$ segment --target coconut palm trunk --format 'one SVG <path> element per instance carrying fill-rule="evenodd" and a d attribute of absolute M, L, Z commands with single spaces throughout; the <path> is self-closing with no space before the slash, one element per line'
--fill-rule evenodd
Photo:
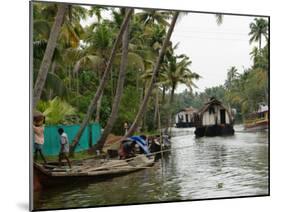
<path fill-rule="evenodd" d="M 162 99 L 163 105 L 165 102 L 165 98 L 166 90 L 166 86 L 163 85 L 162 95 Z"/>
<path fill-rule="evenodd" d="M 128 55 L 129 35 L 129 22 L 123 35 L 122 40 L 122 56 L 121 58 L 120 69 L 117 84 L 116 93 L 113 102 L 111 113 L 103 132 L 103 133 L 97 144 L 96 149 L 97 149 L 101 150 L 103 147 L 105 143 L 107 137 L 111 131 L 117 118 L 120 102 L 122 96 L 126 74 L 127 65 L 128 61 Z"/>
<path fill-rule="evenodd" d="M 54 74 L 55 72 L 56 65 L 56 61 L 53 61 L 52 66 L 51 64 L 51 69 L 50 73 Z M 48 99 L 51 100 L 53 95 L 53 90 L 51 89 L 50 88 L 49 95 Z"/>
<path fill-rule="evenodd" d="M 159 115 L 158 116 L 159 106 L 159 98 L 158 87 L 154 88 L 156 89 L 155 100 L 154 111 L 153 126 L 154 129 L 157 129 L 158 121 L 158 119 L 157 119 Z"/>
<path fill-rule="evenodd" d="M 92 116 L 94 111 L 96 108 L 98 99 L 99 99 L 106 84 L 108 76 L 110 72 L 111 67 L 113 63 L 114 58 L 117 51 L 117 49 L 123 34 L 127 26 L 131 16 L 133 12 L 133 9 L 129 9 L 124 19 L 117 37 L 115 41 L 108 61 L 104 72 L 103 71 L 103 76 L 95 95 L 91 101 L 86 115 L 85 116 L 83 122 L 82 122 L 78 131 L 72 142 L 70 150 L 70 156 L 73 156 L 75 150 L 83 133 L 83 132 Z"/>
<path fill-rule="evenodd" d="M 173 84 L 171 91 L 171 93 L 169 103 L 170 108 L 171 110 L 174 100 L 174 94 L 176 86 L 174 85 Z M 171 127 L 173 116 L 172 110 L 171 112 L 170 110 L 168 123 L 167 128 L 167 130 L 170 126 Z"/>
<path fill-rule="evenodd" d="M 160 52 L 153 70 L 152 76 L 148 87 L 144 98 L 142 102 L 138 112 L 133 123 L 125 136 L 127 137 L 132 135 L 136 130 L 138 126 L 138 123 L 143 115 L 145 110 L 150 96 L 154 86 L 155 79 L 159 70 L 160 66 L 164 56 L 164 54 L 169 43 L 172 33 L 178 17 L 179 13 L 180 12 L 175 12 L 173 18 L 166 36 L 162 46 Z"/>
<path fill-rule="evenodd" d="M 103 91 L 102 91 L 100 96 L 97 102 L 96 111 L 95 122 L 99 123 L 100 121 L 100 115 L 102 103 Z"/>
<path fill-rule="evenodd" d="M 52 58 L 54 53 L 62 24 L 63 24 L 64 16 L 67 10 L 68 6 L 67 4 L 59 4 L 58 9 L 55 20 L 52 27 L 47 44 L 47 46 L 42 60 L 37 78 L 34 86 L 33 97 L 33 108 L 37 108 L 36 107 L 37 104 L 40 99 L 45 83 L 47 76 L 51 63 Z"/>

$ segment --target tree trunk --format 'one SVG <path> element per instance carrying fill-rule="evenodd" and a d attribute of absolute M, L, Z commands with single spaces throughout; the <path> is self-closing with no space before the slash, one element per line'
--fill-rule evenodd
<path fill-rule="evenodd" d="M 165 101 L 165 96 L 166 90 L 166 86 L 163 86 L 162 97 L 162 102 L 164 105 Z"/>
<path fill-rule="evenodd" d="M 61 26 L 63 23 L 64 16 L 66 11 L 67 11 L 68 5 L 66 4 L 59 4 L 57 14 L 50 33 L 46 49 L 42 60 L 37 78 L 34 86 L 33 97 L 33 108 L 36 108 L 36 106 L 38 102 L 39 101 L 44 87 L 48 72 L 54 52 L 60 32 Z"/>
<path fill-rule="evenodd" d="M 156 129 L 157 129 L 157 125 L 158 121 L 157 116 L 158 118 L 159 104 L 159 98 L 158 87 L 156 87 L 156 91 L 155 102 L 154 113 L 153 124 L 153 128 Z"/>
<path fill-rule="evenodd" d="M 100 139 L 97 144 L 96 149 L 102 150 L 103 147 L 105 143 L 107 137 L 111 131 L 114 125 L 117 118 L 120 103 L 123 91 L 125 78 L 126 76 L 126 72 L 128 59 L 128 55 L 129 35 L 129 22 L 123 35 L 122 40 L 122 54 L 120 66 L 120 70 L 117 83 L 116 93 L 113 102 L 111 113 L 103 132 L 103 133 Z"/>
<path fill-rule="evenodd" d="M 54 74 L 55 73 L 56 63 L 54 60 L 51 66 L 51 70 L 50 73 Z M 50 89 L 48 100 L 51 100 L 53 96 L 53 91 L 54 90 Z"/>
<path fill-rule="evenodd" d="M 167 129 L 171 126 L 172 122 L 172 117 L 173 119 L 172 115 L 173 117 L 172 111 L 171 111 L 173 107 L 172 107 L 174 99 L 174 97 L 175 85 L 172 86 L 171 94 L 169 102 L 169 108 L 170 106 L 169 111 L 170 111 L 169 115 L 169 119 L 168 122 Z"/>
<path fill-rule="evenodd" d="M 100 96 L 97 102 L 96 112 L 95 121 L 95 122 L 99 123 L 100 121 L 100 114 L 102 103 L 103 91 L 102 91 Z"/>
<path fill-rule="evenodd" d="M 133 12 L 133 9 L 129 9 L 124 19 L 117 37 L 115 41 L 105 70 L 103 74 L 103 76 L 99 86 L 88 108 L 87 114 L 86 114 L 82 123 L 71 145 L 70 152 L 71 157 L 73 155 L 76 148 L 84 130 L 88 123 L 96 107 L 97 103 L 98 100 L 106 84 L 109 73 L 119 44 L 123 34 L 126 28 L 131 16 Z"/>
<path fill-rule="evenodd" d="M 112 104 L 113 106 L 114 98 L 114 83 L 113 74 L 113 70 L 111 67 L 110 71 L 110 75 L 111 87 L 111 98 Z"/>
<path fill-rule="evenodd" d="M 143 115 L 146 108 L 147 103 L 152 91 L 154 85 L 155 79 L 159 70 L 163 57 L 169 42 L 176 22 L 178 17 L 179 12 L 175 12 L 166 37 L 164 41 L 158 57 L 155 65 L 153 71 L 151 80 L 148 88 L 147 89 L 145 96 L 142 102 L 138 112 L 133 123 L 127 133 L 126 136 L 127 137 L 131 136 L 134 133 L 138 126 L 138 123 Z"/>

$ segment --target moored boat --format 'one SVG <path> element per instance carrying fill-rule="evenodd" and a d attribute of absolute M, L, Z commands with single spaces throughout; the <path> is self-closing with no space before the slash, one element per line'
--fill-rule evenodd
<path fill-rule="evenodd" d="M 47 187 L 58 186 L 71 183 L 99 182 L 104 180 L 134 172 L 153 166 L 154 162 L 154 158 L 152 156 L 148 158 L 147 156 L 143 155 L 138 155 L 135 157 L 124 160 L 102 160 L 90 159 L 82 161 L 75 162 L 71 169 L 66 166 L 58 167 L 56 163 L 45 164 L 41 164 L 34 162 L 33 169 L 34 167 L 34 175 L 41 187 Z"/>
<path fill-rule="evenodd" d="M 181 109 L 175 116 L 176 129 L 177 128 L 189 128 L 194 127 L 194 119 L 195 115 L 198 111 L 198 110 L 192 107 L 187 107 L 189 108 Z"/>
<path fill-rule="evenodd" d="M 256 131 L 269 129 L 268 128 L 269 123 L 268 118 L 268 106 L 266 105 L 260 105 L 259 110 L 255 112 L 248 115 L 245 120 L 244 122 L 244 126 L 245 130 L 252 131 Z"/>

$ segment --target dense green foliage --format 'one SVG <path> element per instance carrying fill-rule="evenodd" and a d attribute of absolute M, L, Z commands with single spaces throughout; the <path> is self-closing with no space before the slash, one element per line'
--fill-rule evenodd
<path fill-rule="evenodd" d="M 61 118 L 56 119 L 52 116 L 46 120 L 48 124 L 59 123 L 81 122 L 87 111 L 90 102 L 93 97 L 98 86 L 110 54 L 111 50 L 124 16 L 124 10 L 114 8 L 92 7 L 83 7 L 77 5 L 69 7 L 62 26 L 60 34 L 52 60 L 52 64 L 37 109 L 43 111 L 54 111 L 50 114 L 56 114 L 60 117 L 69 116 L 63 113 L 64 110 L 54 110 L 52 102 L 57 102 L 60 106 L 72 108 L 75 113 L 71 113 L 72 118 L 65 120 Z M 146 91 L 146 87 L 150 79 L 149 75 L 155 63 L 168 29 L 171 16 L 171 12 L 152 10 L 138 10 L 133 16 L 131 21 L 130 28 L 128 62 L 125 81 L 125 86 L 123 94 L 116 124 L 114 126 L 113 132 L 117 134 L 123 134 L 123 122 L 131 123 L 134 119 L 140 104 Z M 193 86 L 192 78 L 196 75 L 186 68 L 191 62 L 186 55 L 175 56 L 172 48 L 173 44 L 170 42 L 163 67 L 162 66 L 159 79 L 155 86 L 155 90 L 153 95 L 160 95 L 167 92 L 169 88 L 183 82 L 189 86 Z M 33 12 L 34 24 L 34 35 L 33 39 L 34 57 L 34 81 L 35 81 L 46 47 L 51 28 L 58 6 L 50 3 L 35 3 Z M 104 127 L 109 116 L 116 91 L 117 80 L 122 52 L 120 46 L 114 61 L 109 80 L 101 96 L 102 100 L 100 111 L 96 112 L 94 116 L 100 115 L 99 123 Z M 153 129 L 157 128 L 155 120 L 150 120 L 150 115 L 144 115 L 143 128 Z M 147 109 L 147 114 L 155 114 L 155 105 L 154 99 L 150 99 Z M 172 61 L 180 60 L 177 66 L 181 66 L 180 73 L 176 72 L 178 78 L 174 79 L 175 75 L 168 74 L 176 71 L 172 65 Z M 83 26 L 80 21 L 92 18 L 92 22 L 85 26 Z M 159 101 L 156 103 L 160 105 L 164 103 Z M 165 88 L 164 92 L 159 87 Z M 95 117 L 90 117 L 93 122 Z M 183 80 L 180 75 L 184 76 Z M 103 15 L 106 13 L 111 15 Z"/>
<path fill-rule="evenodd" d="M 93 7 L 83 7 L 77 5 L 69 7 L 63 23 L 43 92 L 37 109 L 47 115 L 47 124 L 72 123 L 81 123 L 86 113 L 91 100 L 94 96 L 108 61 L 111 50 L 124 17 L 124 10 L 115 8 Z M 253 65 L 241 73 L 235 67 L 231 67 L 227 73 L 225 84 L 212 88 L 208 88 L 203 92 L 194 92 L 196 81 L 200 76 L 190 70 L 191 59 L 186 55 L 179 55 L 175 54 L 176 45 L 171 42 L 166 52 L 150 99 L 140 127 L 141 131 L 148 131 L 155 130 L 161 126 L 166 127 L 169 122 L 169 116 L 176 113 L 180 109 L 190 106 L 200 108 L 213 95 L 230 107 L 236 108 L 239 113 L 245 114 L 257 109 L 259 103 L 268 101 L 268 45 L 258 48 L 254 48 L 251 53 L 253 60 Z M 150 9 L 146 10 L 136 10 L 132 18 L 129 29 L 129 43 L 128 64 L 126 73 L 125 84 L 117 119 L 112 132 L 118 134 L 124 134 L 123 126 L 124 122 L 132 123 L 145 94 L 157 56 L 165 38 L 171 17 L 171 12 Z M 33 48 L 33 78 L 35 82 L 46 47 L 51 28 L 57 11 L 57 5 L 52 3 L 34 3 L 33 14 L 34 21 Z M 104 128 L 110 114 L 116 89 L 122 51 L 120 45 L 117 52 L 107 85 L 101 97 L 101 107 L 90 120 L 95 121 L 95 116 L 99 115 L 99 121 Z M 255 18 L 256 22 L 250 25 L 250 42 L 261 41 L 263 36 L 267 42 L 267 22 Z M 188 88 L 180 94 L 174 93 L 179 84 L 185 84 Z M 92 20 L 86 26 L 81 24 L 83 20 Z M 223 16 L 218 15 L 217 19 L 220 24 Z M 158 121 L 160 113 L 160 124 Z"/>

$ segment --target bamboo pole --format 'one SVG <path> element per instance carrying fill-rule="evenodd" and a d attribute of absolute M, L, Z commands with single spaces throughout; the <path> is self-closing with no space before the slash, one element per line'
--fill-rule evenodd
<path fill-rule="evenodd" d="M 159 106 L 159 102 L 157 103 L 158 105 L 157 109 L 158 115 L 158 129 L 160 133 L 160 143 L 161 157 L 161 161 L 163 158 L 163 150 L 162 152 L 163 148 L 163 144 L 162 146 L 163 142 L 163 139 L 161 129 L 161 120 Z M 158 89 L 157 91 L 157 97 L 158 95 Z M 157 100 L 158 102 L 158 97 Z"/>

